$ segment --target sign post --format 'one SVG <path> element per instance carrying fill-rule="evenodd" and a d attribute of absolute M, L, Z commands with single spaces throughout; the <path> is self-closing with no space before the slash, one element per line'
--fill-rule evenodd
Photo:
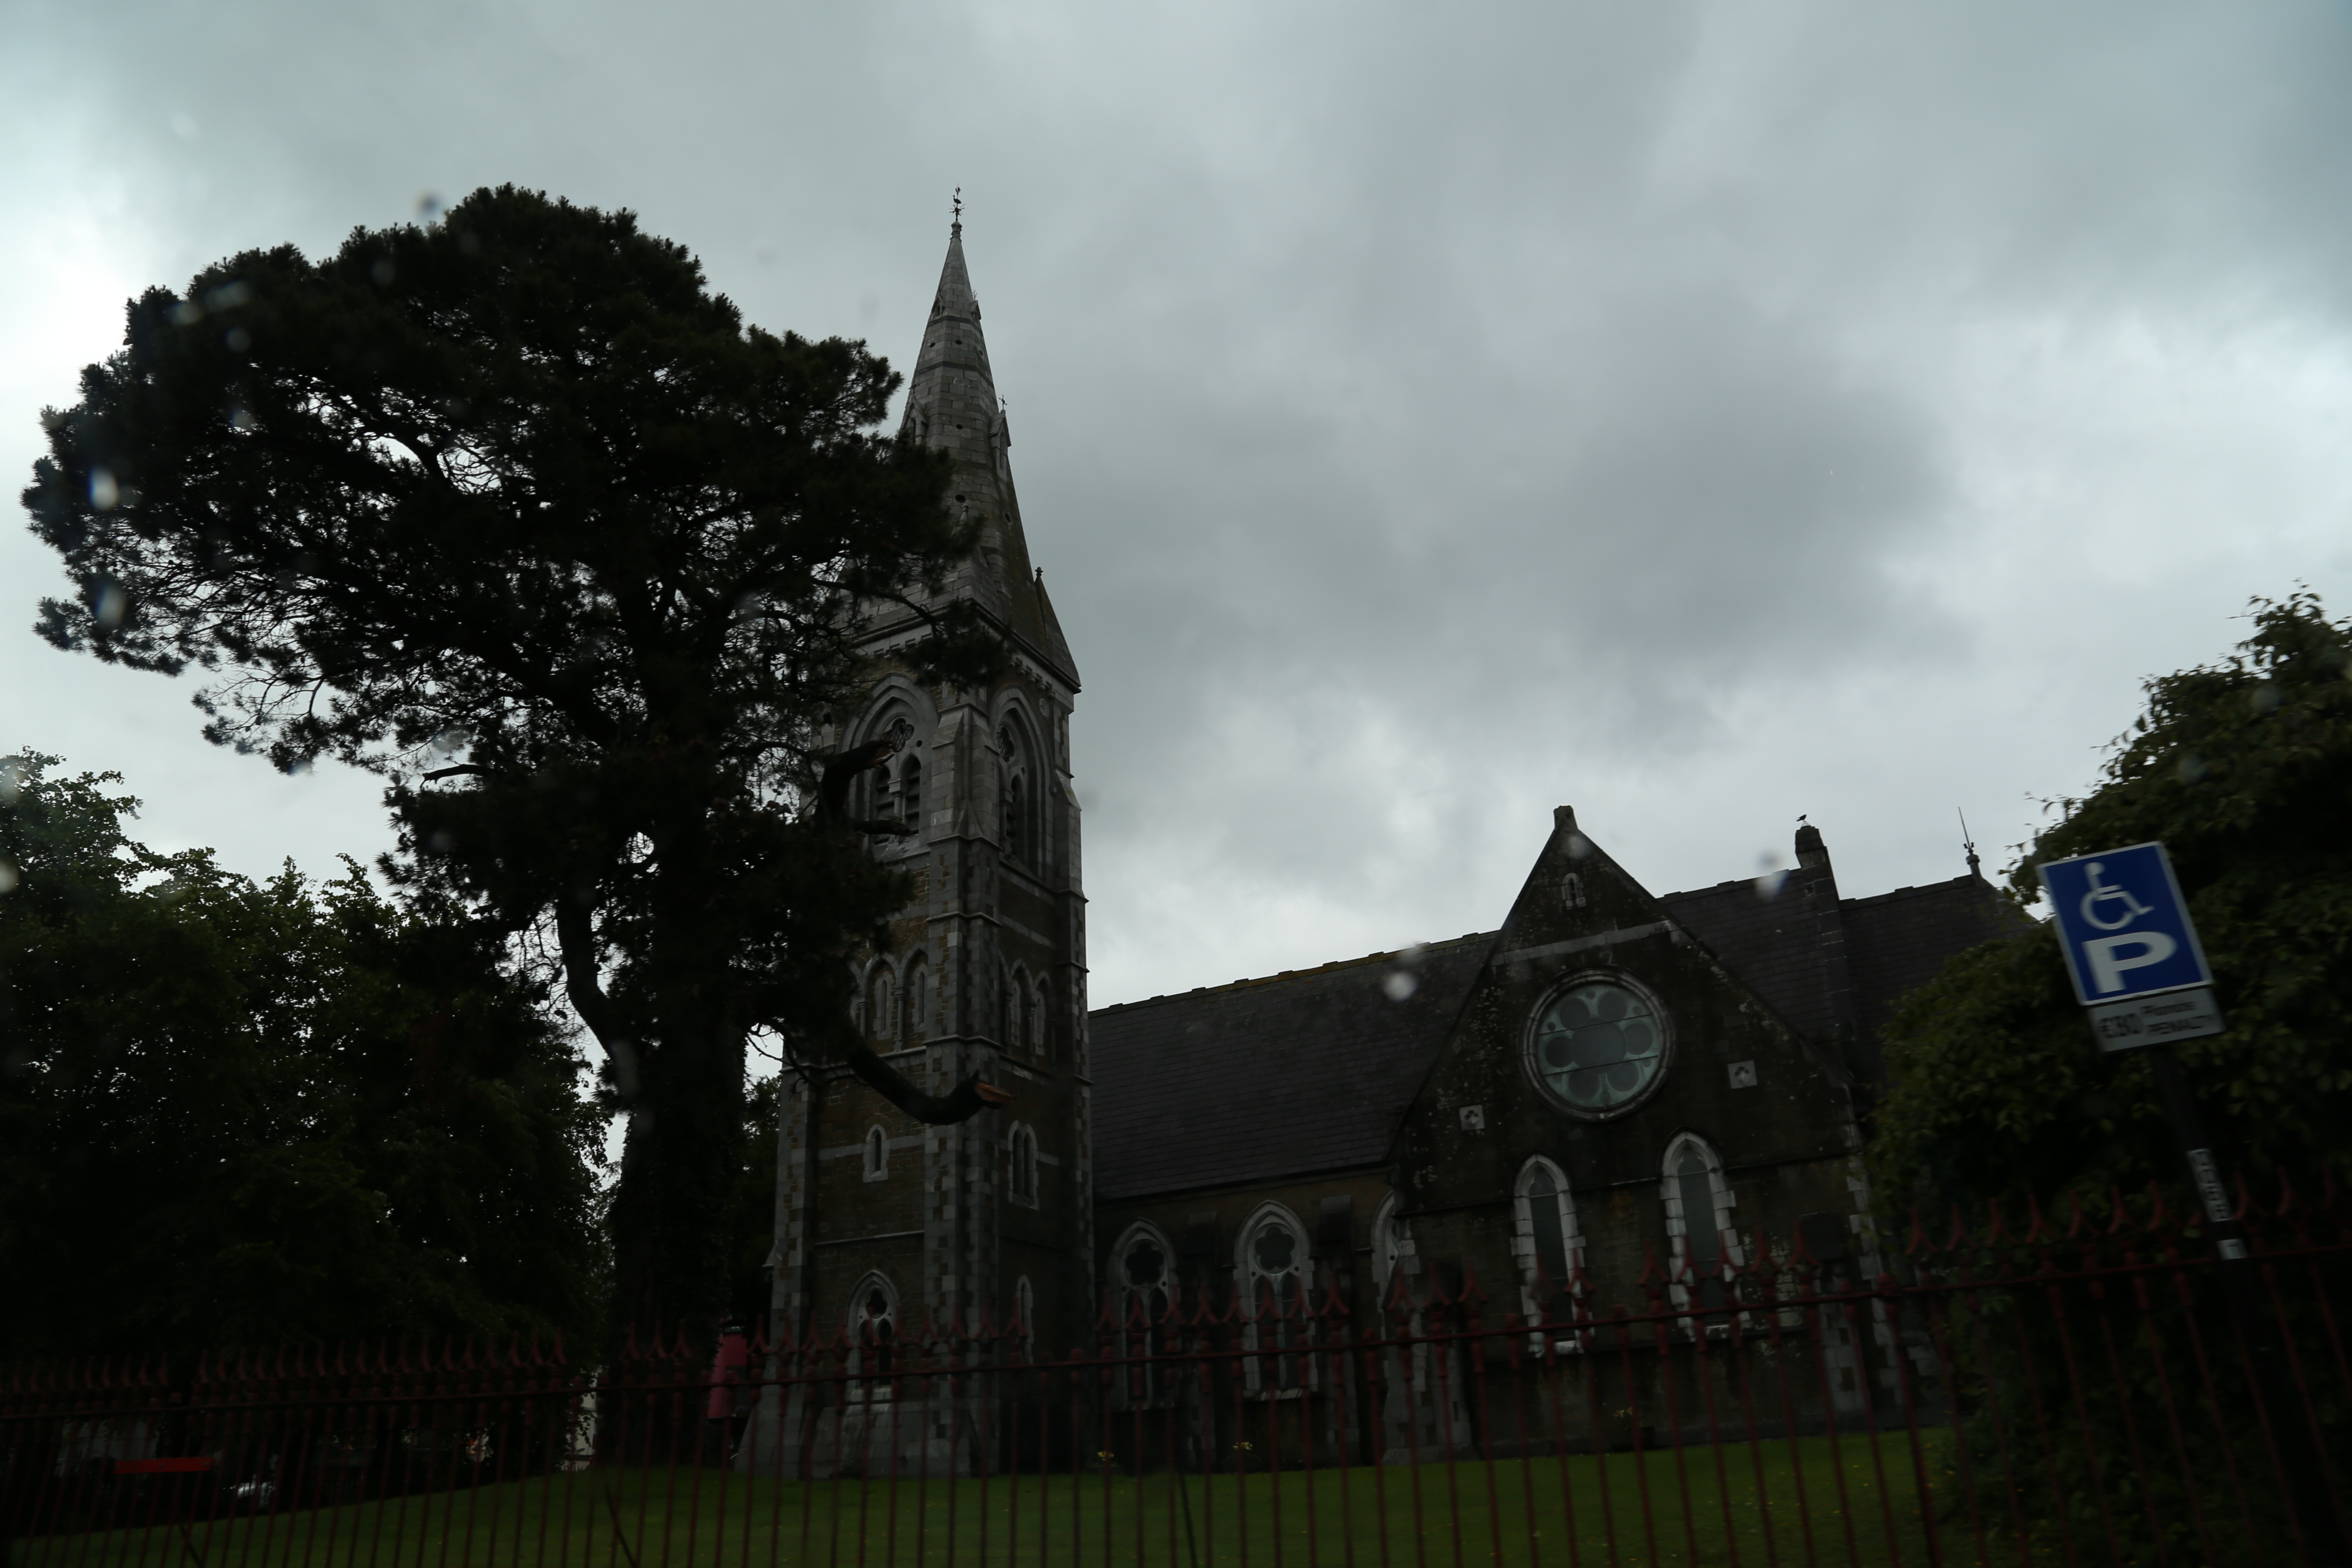
<path fill-rule="evenodd" d="M 2038 865 L 2074 989 L 2103 1051 L 2146 1050 L 2203 1216 L 2229 1310 L 2250 1359 L 2291 1500 L 2314 1568 L 2347 1568 L 2352 1559 L 2272 1316 L 2264 1308 L 2244 1234 L 2171 1043 L 2223 1034 L 2227 1028 L 2211 989 L 2211 975 L 2165 848 L 2156 842 Z"/>

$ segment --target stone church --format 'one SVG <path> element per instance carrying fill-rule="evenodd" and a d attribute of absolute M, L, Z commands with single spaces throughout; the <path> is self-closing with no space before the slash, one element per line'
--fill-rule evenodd
<path fill-rule="evenodd" d="M 1000 404 L 957 226 L 908 385 L 905 430 L 953 456 L 953 504 L 981 524 L 980 544 L 946 589 L 976 604 L 1012 642 L 1013 669 L 988 690 L 925 685 L 891 656 L 922 629 L 914 616 L 874 622 L 868 642 L 881 674 L 837 746 L 893 737 L 898 750 L 863 782 L 862 816 L 898 819 L 914 831 L 871 842 L 914 870 L 921 893 L 897 921 L 895 947 L 863 966 L 859 1020 L 878 1052 L 938 1093 L 976 1070 L 1013 1097 L 958 1126 L 919 1125 L 852 1078 L 795 1082 L 781 1126 L 772 1332 L 885 1342 L 924 1331 L 1013 1325 L 1038 1357 L 1094 1345 L 1102 1313 L 1339 1296 L 1357 1313 L 1378 1311 L 1391 1294 L 1478 1282 L 1499 1314 L 1639 1300 L 1653 1263 L 1677 1301 L 1720 1289 L 1711 1275 L 1801 1234 L 1813 1258 L 1864 1269 L 1863 1116 L 1883 1079 L 1879 1035 L 1896 1001 L 1955 952 L 2002 933 L 2014 916 L 1979 873 L 1860 899 L 1843 896 L 1822 834 L 1800 829 L 1792 872 L 1655 894 L 1605 850 L 1606 829 L 1560 807 L 1522 889 L 1494 931 L 1089 1012 L 1078 805 L 1072 786 L 1076 667 L 1024 540 Z"/>

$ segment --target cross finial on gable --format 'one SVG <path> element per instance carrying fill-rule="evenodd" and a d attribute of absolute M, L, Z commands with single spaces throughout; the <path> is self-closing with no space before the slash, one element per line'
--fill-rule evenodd
<path fill-rule="evenodd" d="M 961 226 L 961 216 L 962 204 L 961 196 L 961 186 L 954 188 L 952 205 L 951 237 L 960 237 Z"/>

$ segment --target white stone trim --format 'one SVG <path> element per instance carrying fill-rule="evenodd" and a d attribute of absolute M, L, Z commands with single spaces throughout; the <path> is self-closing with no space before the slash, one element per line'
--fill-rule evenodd
<path fill-rule="evenodd" d="M 1681 1279 L 1688 1258 L 1688 1216 L 1685 1214 L 1678 1167 L 1685 1150 L 1696 1150 L 1705 1163 L 1714 1212 L 1704 1220 L 1712 1224 L 1722 1239 L 1722 1266 L 1732 1270 L 1746 1265 L 1747 1252 L 1733 1219 L 1738 1195 L 1727 1179 L 1719 1154 L 1705 1137 L 1687 1130 L 1669 1141 L 1661 1161 L 1660 1188 L 1669 1240 L 1669 1291 L 1675 1307 L 1685 1309 L 1692 1305 L 1691 1293 Z"/>
<path fill-rule="evenodd" d="M 1533 1321 L 1542 1314 L 1544 1297 L 1580 1289 L 1579 1277 L 1584 1244 L 1572 1191 L 1563 1167 L 1538 1153 L 1523 1162 L 1512 1186 L 1513 1215 L 1512 1254 L 1519 1268 L 1522 1310 L 1527 1321 Z M 1542 1263 L 1529 1189 L 1538 1172 L 1547 1173 L 1554 1184 L 1560 1210 L 1561 1244 L 1566 1268 L 1562 1277 L 1553 1278 Z"/>

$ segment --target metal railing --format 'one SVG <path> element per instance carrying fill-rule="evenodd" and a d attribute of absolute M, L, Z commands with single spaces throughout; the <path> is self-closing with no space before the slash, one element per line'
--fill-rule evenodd
<path fill-rule="evenodd" d="M 1821 1263 L 1800 1242 L 1741 1236 L 1747 1264 L 1702 1279 L 1647 1270 L 1628 1302 L 1605 1305 L 1592 1279 L 1513 1281 L 1508 1312 L 1435 1260 L 1351 1312 L 1336 1277 L 1295 1308 L 1202 1296 L 1154 1316 L 1138 1300 L 1108 1301 L 1086 1352 L 1035 1360 L 1021 1322 L 753 1344 L 745 1374 L 725 1380 L 672 1334 L 651 1332 L 604 1367 L 579 1367 L 558 1346 L 316 1347 L 211 1356 L 187 1366 L 135 1357 L 18 1367 L 0 1374 L 0 1520 L 15 1563 L 265 1564 L 919 1564 L 1451 1565 L 1486 1563 L 2329 1563 L 2352 1456 L 2352 1379 L 2336 1316 L 2352 1237 L 2332 1186 L 2307 1199 L 2285 1188 L 2242 1209 L 2293 1373 L 2294 1408 L 2263 1401 L 2194 1226 L 2156 1194 L 1911 1225 L 1854 1258 Z M 2293 1446 L 2317 1455 L 2333 1521 L 2294 1507 Z"/>

